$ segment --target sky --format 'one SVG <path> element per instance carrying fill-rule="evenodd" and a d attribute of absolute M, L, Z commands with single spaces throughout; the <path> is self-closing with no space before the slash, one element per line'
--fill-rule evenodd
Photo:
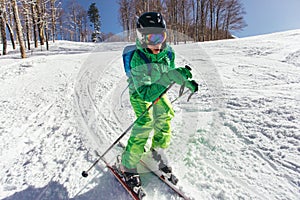
<path fill-rule="evenodd" d="M 300 6 L 300 0 L 241 0 L 246 12 L 244 16 L 245 21 L 247 24 L 243 31 L 233 32 L 234 35 L 238 37 L 244 37 L 264 34 L 288 30 L 295 29 L 300 29 L 300 14 L 299 10 Z M 118 12 L 119 6 L 116 0 L 78 0 L 84 7 L 88 8 L 91 3 L 95 2 L 97 6 L 100 11 L 100 15 L 102 19 L 102 32 L 106 33 L 110 32 L 114 33 L 118 33 L 122 32 L 122 28 L 119 22 L 118 17 Z"/>
<path fill-rule="evenodd" d="M 91 4 L 91 3 L 95 2 L 97 7 L 99 10 L 102 23 L 101 31 L 105 33 L 109 33 L 110 32 L 115 33 L 119 33 L 123 31 L 123 30 L 119 21 L 118 17 L 119 5 L 117 2 L 117 0 L 78 0 L 78 2 L 82 5 L 87 9 L 88 9 Z"/>
<path fill-rule="evenodd" d="M 284 0 L 241 0 L 246 12 L 244 18 L 248 26 L 242 31 L 233 34 L 239 37 L 242 37 L 258 35 L 289 30 L 296 29 L 300 29 L 300 14 L 299 10 L 300 6 L 300 0 L 288 0 L 282 1 Z"/>

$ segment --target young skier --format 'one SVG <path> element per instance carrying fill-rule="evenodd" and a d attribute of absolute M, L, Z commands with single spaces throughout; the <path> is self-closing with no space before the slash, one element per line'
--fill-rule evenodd
<path fill-rule="evenodd" d="M 193 93 L 198 90 L 198 84 L 193 80 L 189 80 L 193 76 L 188 68 L 176 68 L 174 63 L 175 55 L 173 49 L 166 43 L 167 37 L 166 23 L 161 14 L 156 12 L 148 12 L 141 15 L 137 22 L 137 30 L 136 49 L 132 57 L 130 64 L 130 77 L 128 78 L 129 86 L 130 101 L 137 118 L 165 91 L 168 86 L 174 82 L 178 84 L 187 87 Z M 153 155 L 154 159 L 158 160 L 160 169 L 167 173 L 171 173 L 171 169 L 168 164 L 162 153 L 170 144 L 171 134 L 170 120 L 175 116 L 171 104 L 166 95 L 164 95 L 153 105 L 153 109 L 142 116 L 134 125 L 132 129 L 131 134 L 126 147 L 122 155 L 122 166 L 127 184 L 132 187 L 138 187 L 142 184 L 138 173 L 136 167 L 144 152 L 144 147 L 149 137 L 150 133 L 153 129 L 154 133 L 152 140 L 152 148 L 163 155 L 160 155 Z M 146 62 L 149 61 L 150 65 Z"/>

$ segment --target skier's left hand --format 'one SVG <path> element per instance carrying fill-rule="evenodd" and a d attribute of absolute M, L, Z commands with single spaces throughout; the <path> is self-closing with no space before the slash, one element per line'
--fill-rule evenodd
<path fill-rule="evenodd" d="M 186 68 L 181 67 L 179 68 L 174 69 L 184 77 L 184 79 L 188 79 L 192 78 L 192 75 L 190 71 L 190 68 L 184 67 Z"/>
<path fill-rule="evenodd" d="M 194 80 L 188 80 L 190 81 L 186 81 L 185 86 L 186 87 L 191 90 L 192 93 L 194 93 L 198 91 L 198 83 Z"/>
<path fill-rule="evenodd" d="M 182 67 L 173 69 L 168 72 L 167 71 L 167 75 L 171 81 L 173 81 L 178 84 L 180 85 L 184 85 L 188 80 L 188 79 L 192 78 L 191 69 L 189 66 L 187 66 L 184 68 Z"/>

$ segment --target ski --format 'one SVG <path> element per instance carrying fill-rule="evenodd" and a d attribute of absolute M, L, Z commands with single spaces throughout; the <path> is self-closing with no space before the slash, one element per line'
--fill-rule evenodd
<path fill-rule="evenodd" d="M 179 187 L 174 184 L 174 182 L 178 183 L 178 179 L 174 180 L 173 178 L 175 178 L 174 175 L 171 175 L 171 177 L 162 171 L 160 170 L 153 170 L 142 160 L 140 160 L 141 165 L 151 172 L 151 173 L 155 175 L 170 188 L 176 193 L 177 193 L 177 195 L 186 200 L 191 200 Z"/>
<path fill-rule="evenodd" d="M 190 200 L 193 199 L 189 197 L 176 185 L 178 181 L 178 180 L 173 174 L 169 175 L 160 170 L 156 170 L 150 169 L 152 168 L 148 166 L 147 163 L 142 160 L 140 160 L 140 164 L 146 169 L 154 175 L 158 177 L 159 179 L 160 180 L 165 183 L 168 187 L 174 191 L 177 195 L 185 200 Z M 123 143 L 119 142 L 118 146 L 119 146 L 124 149 L 125 147 Z"/>

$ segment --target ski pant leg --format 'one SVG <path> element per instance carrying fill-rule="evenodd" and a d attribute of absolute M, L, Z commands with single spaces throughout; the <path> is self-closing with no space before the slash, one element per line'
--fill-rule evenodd
<path fill-rule="evenodd" d="M 126 167 L 128 169 L 136 168 L 136 166 L 144 152 L 144 147 L 147 142 L 150 133 L 153 129 L 153 122 L 152 111 L 150 110 L 143 115 L 134 125 L 132 129 L 130 137 L 129 137 L 127 145 L 122 155 L 122 165 Z M 143 112 L 152 104 L 144 101 L 137 96 L 130 96 L 130 101 L 135 113 L 136 117 L 140 117 Z"/>
<path fill-rule="evenodd" d="M 162 95 L 164 96 L 153 106 L 154 129 L 154 135 L 152 141 L 152 148 L 162 148 L 164 149 L 168 147 L 170 143 L 171 137 L 171 120 L 174 116 L 174 111 L 171 104 L 166 95 Z"/>

